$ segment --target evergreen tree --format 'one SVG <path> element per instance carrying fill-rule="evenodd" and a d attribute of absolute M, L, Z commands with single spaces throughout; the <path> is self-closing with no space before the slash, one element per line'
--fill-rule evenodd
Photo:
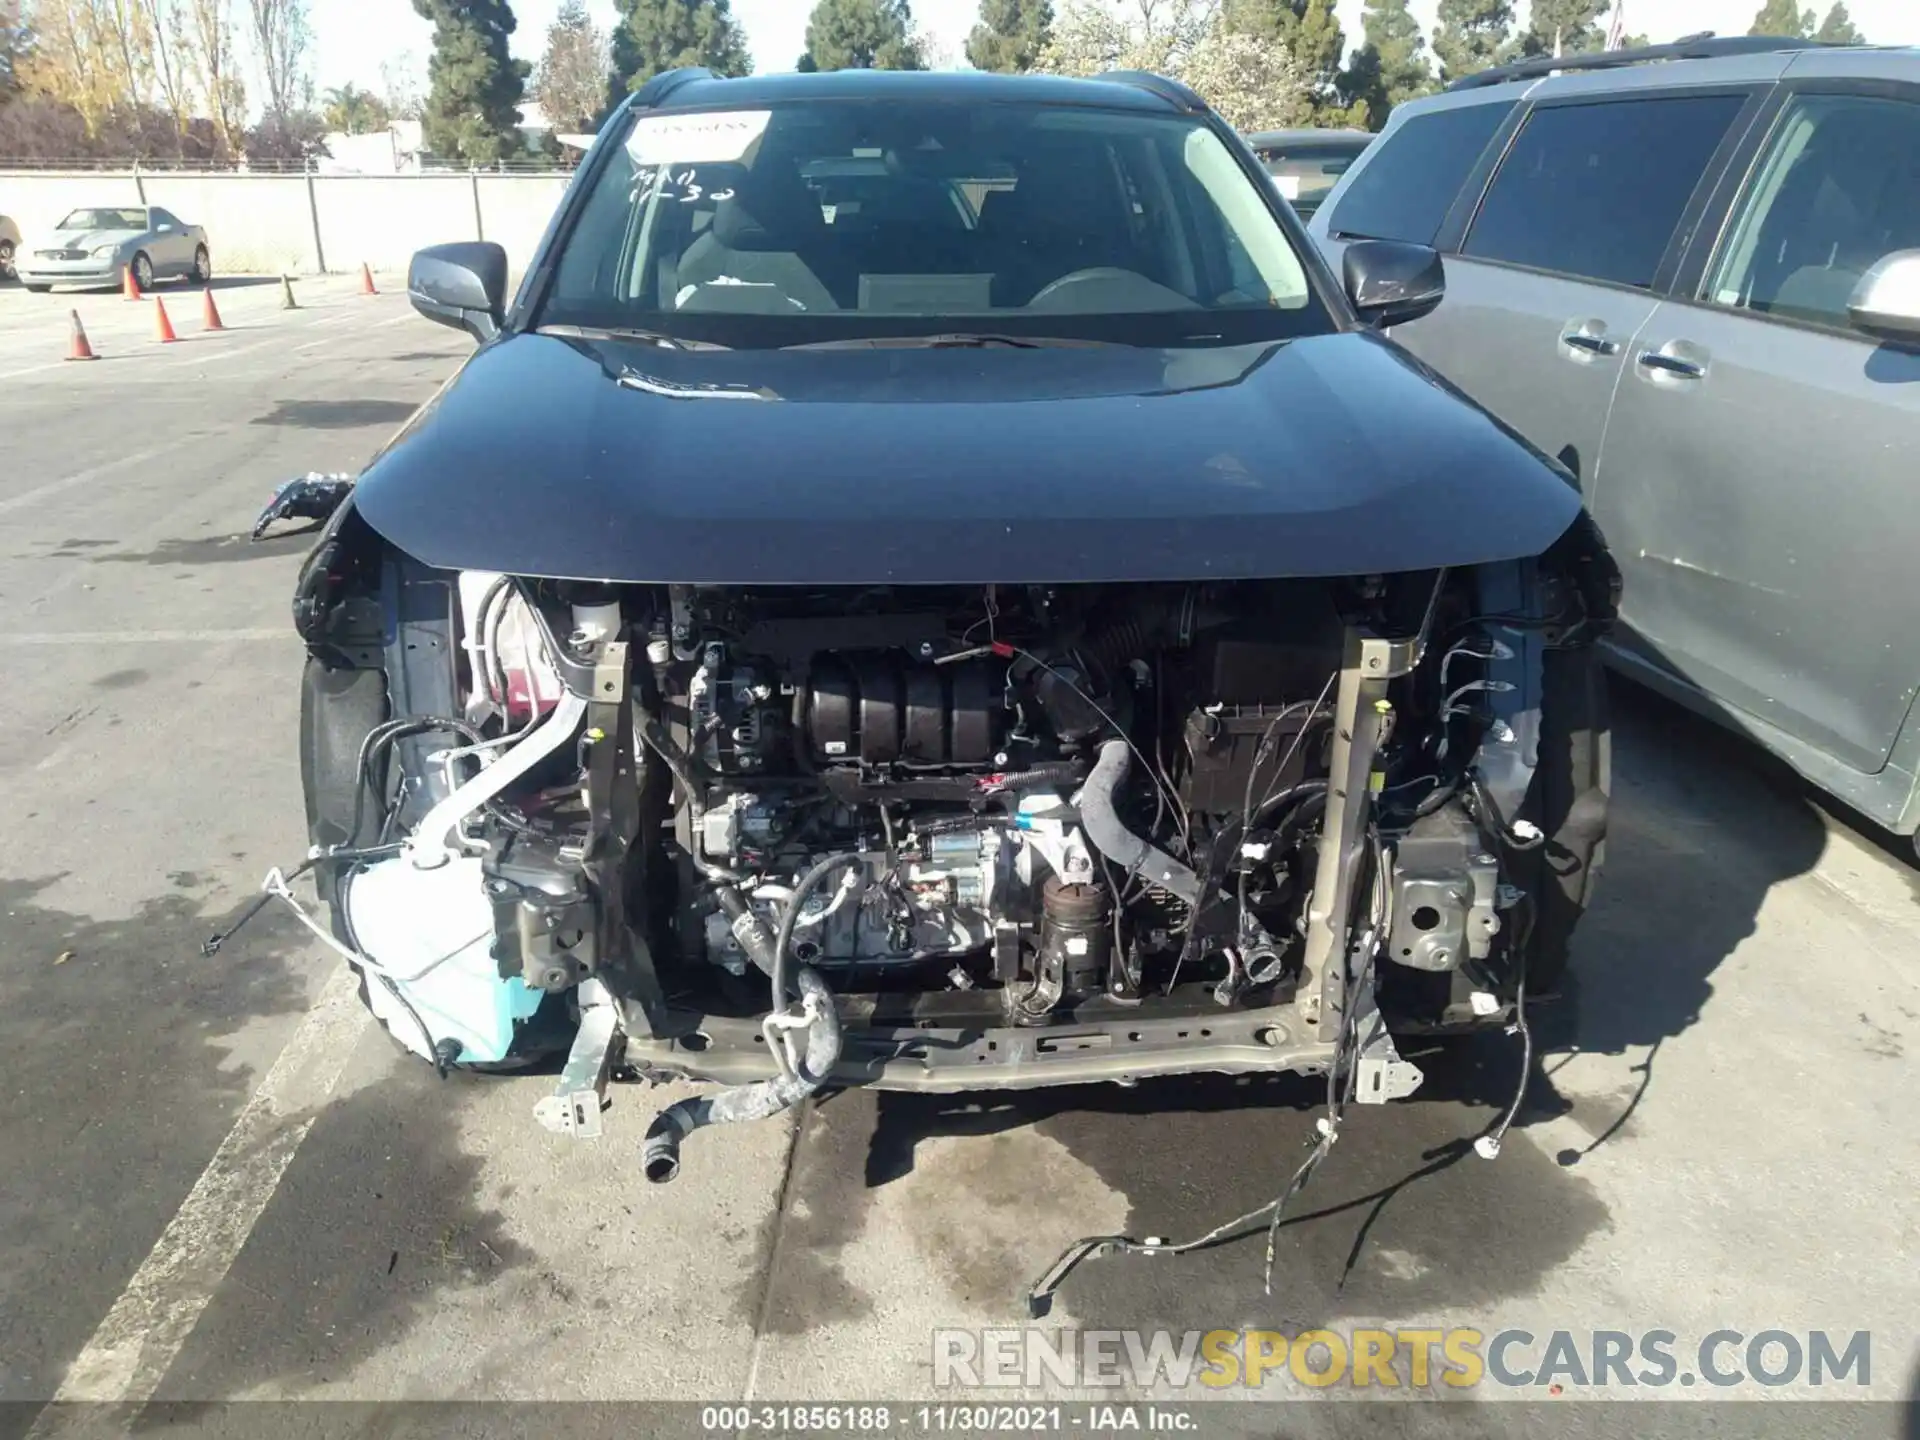
<path fill-rule="evenodd" d="M 729 0 L 616 0 L 618 15 L 611 46 L 614 89 L 617 94 L 637 90 L 656 74 L 687 66 L 703 66 L 726 78 L 750 74 L 751 64 L 743 31 L 730 14 Z"/>
<path fill-rule="evenodd" d="M 1558 53 L 1570 55 L 1601 50 L 1605 42 L 1605 31 L 1599 20 L 1609 9 L 1611 0 L 1532 0 L 1529 25 L 1519 38 L 1519 54 L 1526 57 L 1550 56 Z"/>
<path fill-rule="evenodd" d="M 1230 29 L 1280 43 L 1290 53 L 1308 78 L 1316 125 L 1364 124 L 1366 104 L 1342 100 L 1341 64 L 1346 42 L 1335 12 L 1334 0 L 1228 0 L 1223 15 Z"/>
<path fill-rule="evenodd" d="M 920 70 L 926 67 L 911 32 L 910 0 L 818 0 L 807 25 L 807 53 L 817 70 L 862 69 Z"/>
<path fill-rule="evenodd" d="M 968 62 L 977 70 L 1019 73 L 1031 70 L 1050 40 L 1054 15 L 1051 0 L 981 0 L 980 17 L 965 46 Z"/>
<path fill-rule="evenodd" d="M 476 165 L 493 164 L 520 149 L 518 106 L 523 96 L 528 66 L 509 55 L 509 39 L 517 24 L 508 0 L 413 0 L 416 12 L 435 25 L 434 48 L 429 67 L 430 90 L 422 118 L 426 146 L 440 157 Z"/>
<path fill-rule="evenodd" d="M 1749 33 L 1758 36 L 1776 36 L 1802 39 L 1809 38 L 1813 33 L 1816 17 L 1812 10 L 1803 10 L 1792 0 L 1767 0 L 1759 12 Z"/>
<path fill-rule="evenodd" d="M 1843 0 L 1837 0 L 1813 38 L 1823 43 L 1842 45 L 1858 45 L 1866 43 L 1865 36 L 1853 23 Z"/>
<path fill-rule="evenodd" d="M 1380 130 L 1393 106 L 1432 92 L 1433 78 L 1419 24 L 1409 9 L 1408 0 L 1367 0 L 1362 20 L 1366 41 L 1354 54 L 1340 81 L 1340 95 L 1347 104 L 1363 106 L 1368 129 Z"/>
<path fill-rule="evenodd" d="M 1443 84 L 1483 71 L 1498 62 L 1509 45 L 1513 11 L 1510 0 L 1439 0 L 1433 48 L 1441 66 Z"/>

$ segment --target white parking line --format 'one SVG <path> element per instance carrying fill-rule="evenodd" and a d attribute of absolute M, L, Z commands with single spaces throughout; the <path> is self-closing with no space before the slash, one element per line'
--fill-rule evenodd
<path fill-rule="evenodd" d="M 108 473 L 155 458 L 194 442 L 198 437 L 189 436 L 170 443 L 133 452 L 0 500 L 0 513 L 21 509 L 57 493 L 84 485 Z"/>
<path fill-rule="evenodd" d="M 368 1017 L 356 998 L 358 979 L 348 966 L 335 971 L 147 1257 L 72 1364 L 52 1403 L 101 1402 L 138 1406 L 151 1398 L 240 1252 L 343 1071 Z M 85 1412 L 46 1409 L 28 1432 L 28 1440 L 63 1433 L 68 1418 L 91 1424 Z"/>
<path fill-rule="evenodd" d="M 290 640 L 294 633 L 291 626 L 276 628 L 122 630 L 113 631 L 0 633 L 0 646 L 85 646 L 109 644 L 193 643 L 204 644 Z"/>

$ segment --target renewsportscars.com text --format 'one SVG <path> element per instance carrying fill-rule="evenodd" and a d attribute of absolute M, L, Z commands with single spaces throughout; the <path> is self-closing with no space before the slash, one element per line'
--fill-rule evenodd
<path fill-rule="evenodd" d="M 1871 1332 L 1718 1329 L 1691 1341 L 1669 1330 L 1481 1330 L 1433 1328 L 1280 1331 L 1250 1329 L 1174 1332 L 1021 1329 L 939 1330 L 932 1336 L 935 1387 L 992 1388 L 1090 1387 L 1252 1389 L 1268 1385 L 1378 1389 L 1494 1386 L 1563 1392 L 1675 1387 L 1867 1387 L 1871 1380 Z"/>

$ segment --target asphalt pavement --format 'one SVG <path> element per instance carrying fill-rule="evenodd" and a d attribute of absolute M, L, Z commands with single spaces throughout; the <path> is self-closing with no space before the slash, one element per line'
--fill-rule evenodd
<path fill-rule="evenodd" d="M 556 1139 L 531 1119 L 548 1076 L 437 1078 L 365 1019 L 335 958 L 273 912 L 212 958 L 198 944 L 304 845 L 295 738 L 300 652 L 286 606 L 305 536 L 249 544 L 244 534 L 275 482 L 308 471 L 354 470 L 454 370 L 468 342 L 413 315 L 384 276 L 374 298 L 344 278 L 300 282 L 301 310 L 282 311 L 277 282 L 230 282 L 216 293 L 229 329 L 201 334 L 198 296 L 163 289 L 181 342 L 154 344 L 150 308 L 111 296 L 41 297 L 0 285 L 0 1085 L 0 1396 L 24 1428 L 43 1400 L 773 1400 L 937 1397 L 934 1331 L 1020 1328 L 1025 1286 L 1075 1236 L 1111 1232 L 1186 1238 L 1271 1197 L 1313 1137 L 1316 1089 L 1298 1081 L 1207 1079 L 994 1097 L 831 1096 L 784 1120 L 697 1135 L 673 1186 L 646 1186 L 636 1163 L 646 1121 L 681 1089 L 617 1086 L 600 1141 Z M 1676 1332 L 1682 1352 L 1712 1331 L 1872 1334 L 1868 1383 L 1733 1387 L 1714 1396 L 1903 1400 L 1920 1392 L 1920 1136 L 1913 1083 L 1920 1036 L 1920 883 L 1904 852 L 1832 810 L 1746 744 L 1624 686 L 1617 698 L 1614 813 L 1603 890 L 1577 942 L 1578 1003 L 1541 1017 L 1542 1054 L 1517 1128 L 1492 1163 L 1470 1150 L 1517 1083 L 1517 1042 L 1500 1035 L 1424 1059 L 1430 1080 L 1416 1101 L 1357 1112 L 1279 1235 L 1270 1296 L 1258 1237 L 1191 1256 L 1094 1259 L 1071 1278 L 1046 1326 L 1091 1329 L 1436 1329 Z M 1447 1433 L 1471 1408 L 1477 1433 L 1527 1433 L 1497 1405 L 1545 1389 L 1488 1385 L 1395 1416 L 1404 1433 Z M 78 308 L 101 361 L 65 363 L 68 310 Z M 1889 1404 L 1842 1431 L 1895 1433 L 1912 1415 Z M 1326 1429 L 1331 1406 L 1289 1412 L 1289 1434 Z M 1264 1394 L 1305 1394 L 1281 1371 Z"/>

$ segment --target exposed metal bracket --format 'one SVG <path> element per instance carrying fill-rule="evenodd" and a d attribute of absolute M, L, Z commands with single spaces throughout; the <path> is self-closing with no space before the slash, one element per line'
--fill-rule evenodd
<path fill-rule="evenodd" d="M 580 1024 L 554 1093 L 534 1104 L 536 1122 L 553 1134 L 596 1139 L 603 1133 L 602 1112 L 620 1034 L 618 1024 L 619 1010 L 598 979 L 583 980 L 577 991 L 581 1007 Z"/>
<path fill-rule="evenodd" d="M 1386 1055 L 1363 1056 L 1357 1061 L 1355 1099 L 1359 1104 L 1380 1104 L 1404 1098 L 1414 1093 L 1424 1080 L 1424 1074 L 1415 1064 L 1398 1058 L 1389 1037 L 1385 1042 Z"/>
<path fill-rule="evenodd" d="M 1355 1066 L 1355 1102 L 1362 1104 L 1380 1104 L 1404 1098 L 1414 1093 L 1424 1081 L 1424 1072 L 1416 1065 L 1400 1057 L 1385 1023 L 1369 990 L 1352 997 L 1360 1044 Z"/>
<path fill-rule="evenodd" d="M 1370 798 L 1369 779 L 1384 717 L 1382 707 L 1390 680 L 1413 669 L 1420 644 L 1417 639 L 1386 639 L 1352 627 L 1347 632 L 1336 697 L 1330 777 L 1296 1003 L 1303 1021 L 1335 1025 L 1345 1003 L 1345 974 L 1333 958 L 1346 954 L 1355 869 L 1348 861 L 1366 836 Z"/>

